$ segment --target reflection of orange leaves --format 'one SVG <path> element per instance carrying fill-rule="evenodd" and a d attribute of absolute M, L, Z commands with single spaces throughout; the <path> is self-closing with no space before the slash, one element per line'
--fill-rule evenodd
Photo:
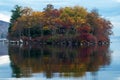
<path fill-rule="evenodd" d="M 108 46 L 98 46 L 98 52 L 103 53 L 103 54 L 106 53 L 106 48 L 107 50 Z"/>
<path fill-rule="evenodd" d="M 25 46 L 21 48 L 21 49 L 23 53 L 19 54 L 15 54 L 19 52 L 19 48 L 13 49 L 16 47 L 10 47 L 10 54 L 11 62 L 18 66 L 20 69 L 21 70 L 29 64 L 26 62 L 30 62 L 29 63 L 30 68 L 31 66 L 32 72 L 44 72 L 48 74 L 57 73 L 55 72 L 62 73 L 73 73 L 73 75 L 70 75 L 75 77 L 78 76 L 82 76 L 88 71 L 93 72 L 91 71 L 96 71 L 100 68 L 98 67 L 105 65 L 109 63 L 109 59 L 108 46 L 94 46 L 84 47 L 72 48 L 72 50 L 68 47 L 62 47 L 44 46 L 39 46 L 33 45 L 30 51 L 30 55 L 28 58 L 27 53 L 30 47 Z M 46 56 L 46 52 L 48 53 Z M 64 74 L 63 76 L 65 76 Z M 42 52 L 44 53 L 41 53 Z"/>

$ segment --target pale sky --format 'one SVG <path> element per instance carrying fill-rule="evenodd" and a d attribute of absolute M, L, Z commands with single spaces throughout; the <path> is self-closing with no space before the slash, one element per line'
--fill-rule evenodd
<path fill-rule="evenodd" d="M 42 11 L 43 9 L 44 8 L 45 8 L 47 4 L 53 4 L 55 8 L 58 8 L 68 6 L 75 6 L 77 5 L 85 7 L 87 10 L 91 10 L 95 8 L 98 9 L 99 12 L 101 16 L 102 16 L 107 19 L 111 21 L 114 26 L 113 31 L 115 36 L 120 36 L 120 0 L 0 0 L 0 20 L 1 20 L 9 22 L 10 16 L 11 16 L 11 12 L 10 12 L 14 7 L 15 5 L 19 5 L 24 7 L 28 6 L 26 7 L 30 7 L 35 10 Z"/>

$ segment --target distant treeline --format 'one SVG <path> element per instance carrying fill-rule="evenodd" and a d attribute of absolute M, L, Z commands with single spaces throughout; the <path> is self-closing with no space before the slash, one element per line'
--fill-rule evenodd
<path fill-rule="evenodd" d="M 71 43 L 80 42 L 78 43 L 87 42 L 93 43 L 102 42 L 109 42 L 109 37 L 112 33 L 111 28 L 112 30 L 112 26 L 111 22 L 101 17 L 96 9 L 91 10 L 90 12 L 86 9 L 80 6 L 68 7 L 61 8 L 57 9 L 55 9 L 53 5 L 49 4 L 42 10 L 44 11 L 34 11 L 30 8 L 28 7 L 24 7 L 16 5 L 12 11 L 12 15 L 10 20 L 10 24 L 8 38 L 10 39 L 17 40 L 21 39 L 24 41 L 28 41 L 52 43 L 52 42 L 57 43 L 63 42 Z"/>

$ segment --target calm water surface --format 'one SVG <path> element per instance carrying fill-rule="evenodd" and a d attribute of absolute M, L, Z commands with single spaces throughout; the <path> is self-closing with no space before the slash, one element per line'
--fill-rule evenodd
<path fill-rule="evenodd" d="M 110 46 L 101 46 L 81 47 L 69 47 L 61 46 L 63 47 L 53 46 L 49 46 L 29 45 L 24 46 L 12 45 L 2 44 L 4 43 L 0 42 L 0 80 L 15 79 L 15 78 L 24 80 L 47 80 L 45 79 L 54 80 L 120 80 L 120 42 L 120 38 L 113 38 L 112 37 Z"/>

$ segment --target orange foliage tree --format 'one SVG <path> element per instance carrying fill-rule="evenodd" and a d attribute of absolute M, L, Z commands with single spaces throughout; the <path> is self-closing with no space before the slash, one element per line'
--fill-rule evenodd
<path fill-rule="evenodd" d="M 45 41 L 53 41 L 61 39 L 58 37 L 62 36 L 62 37 L 65 42 L 65 39 L 70 40 L 76 40 L 80 42 L 82 41 L 93 42 L 95 43 L 98 42 L 108 41 L 109 43 L 109 35 L 113 34 L 112 33 L 111 28 L 112 30 L 112 26 L 111 22 L 103 18 L 98 14 L 97 10 L 93 10 L 90 12 L 88 12 L 85 8 L 78 6 L 72 7 L 68 7 L 57 9 L 55 9 L 53 5 L 49 4 L 43 9 L 45 10 L 41 11 L 34 11 L 30 8 L 20 8 L 21 11 L 19 11 L 20 16 L 17 17 L 16 16 L 14 24 L 12 21 L 11 24 L 12 24 L 9 29 L 9 34 L 12 34 L 12 35 L 8 35 L 13 38 L 26 37 L 26 38 L 30 37 L 32 38 L 31 40 L 35 39 L 41 41 L 44 37 Z M 15 34 L 18 32 L 19 30 L 20 34 L 18 35 Z M 13 34 L 15 35 L 17 36 L 12 36 L 14 35 Z M 13 13 L 13 15 L 12 18 L 14 15 Z"/>

